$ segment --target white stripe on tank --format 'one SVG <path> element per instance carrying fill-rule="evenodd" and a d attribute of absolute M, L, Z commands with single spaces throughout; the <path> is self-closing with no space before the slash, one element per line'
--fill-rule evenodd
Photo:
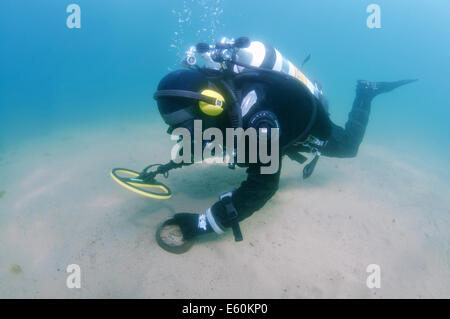
<path fill-rule="evenodd" d="M 275 64 L 273 68 L 274 71 L 276 71 L 280 72 L 282 70 L 283 58 L 281 54 L 278 50 L 275 49 L 276 57 Z"/>
<path fill-rule="evenodd" d="M 248 49 L 252 54 L 253 56 L 252 58 L 251 65 L 255 67 L 260 67 L 264 60 L 265 56 L 265 52 L 266 50 L 264 44 L 260 42 L 256 41 L 254 41 L 253 43 L 252 41 Z"/>
<path fill-rule="evenodd" d="M 296 68 L 289 60 L 288 64 L 289 62 L 289 75 L 295 77 L 296 73 Z"/>

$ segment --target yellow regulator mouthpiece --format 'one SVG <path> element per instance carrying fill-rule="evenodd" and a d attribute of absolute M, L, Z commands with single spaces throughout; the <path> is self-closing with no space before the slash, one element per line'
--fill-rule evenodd
<path fill-rule="evenodd" d="M 217 92 L 212 90 L 207 89 L 202 91 L 201 90 L 201 94 L 205 96 L 211 97 L 216 99 L 216 104 L 207 104 L 209 103 L 203 101 L 199 101 L 199 105 L 200 109 L 203 113 L 208 115 L 211 116 L 216 116 L 220 115 L 223 111 L 223 105 L 225 102 L 225 100 L 222 95 Z"/>

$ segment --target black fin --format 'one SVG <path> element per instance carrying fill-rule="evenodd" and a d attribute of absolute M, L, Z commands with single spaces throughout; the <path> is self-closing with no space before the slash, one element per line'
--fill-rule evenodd
<path fill-rule="evenodd" d="M 390 82 L 371 82 L 362 80 L 358 80 L 357 85 L 357 92 L 362 93 L 369 94 L 373 96 L 377 96 L 379 94 L 386 93 L 391 91 L 399 87 L 418 81 L 418 79 L 408 79 L 404 80 Z"/>
<path fill-rule="evenodd" d="M 317 163 L 320 156 L 319 155 L 315 155 L 315 156 L 311 162 L 306 165 L 303 169 L 303 178 L 306 179 L 311 176 L 315 168 Z"/>

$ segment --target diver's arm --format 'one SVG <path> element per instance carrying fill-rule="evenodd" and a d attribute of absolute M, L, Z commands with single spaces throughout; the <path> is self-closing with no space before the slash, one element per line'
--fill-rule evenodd
<path fill-rule="evenodd" d="M 260 170 L 261 166 L 257 164 L 252 164 L 247 170 L 247 179 L 241 183 L 240 187 L 232 191 L 231 198 L 232 203 L 238 214 L 237 221 L 241 221 L 250 216 L 256 211 L 263 207 L 266 202 L 275 194 L 278 188 L 281 168 L 280 164 L 277 172 L 273 174 L 261 174 Z M 226 214 L 221 199 L 211 207 L 212 215 L 225 227 L 229 227 L 231 225 L 227 221 Z"/>
<path fill-rule="evenodd" d="M 281 168 L 279 165 L 277 172 L 270 174 L 261 174 L 261 165 L 252 165 L 247 170 L 247 179 L 235 190 L 221 196 L 219 200 L 206 212 L 206 219 L 208 223 L 215 232 L 219 234 L 223 233 L 225 229 L 231 227 L 236 241 L 242 240 L 242 234 L 238 223 L 251 215 L 256 211 L 264 206 L 264 205 L 276 192 L 278 188 Z"/>
<path fill-rule="evenodd" d="M 255 164 L 250 165 L 247 171 L 247 179 L 241 183 L 240 187 L 231 192 L 222 195 L 221 198 L 202 214 L 182 213 L 177 214 L 173 217 L 177 220 L 185 239 L 190 239 L 199 235 L 214 232 L 221 234 L 228 228 L 232 227 L 236 240 L 241 240 L 240 231 L 237 223 L 248 217 L 263 206 L 276 192 L 278 188 L 281 168 L 281 159 L 280 164 L 276 173 L 272 174 L 261 174 L 261 165 Z"/>

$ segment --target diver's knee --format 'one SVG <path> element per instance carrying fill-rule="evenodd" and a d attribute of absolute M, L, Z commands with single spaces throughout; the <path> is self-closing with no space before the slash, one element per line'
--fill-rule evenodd
<path fill-rule="evenodd" d="M 347 157 L 350 158 L 355 158 L 357 156 L 359 149 L 359 144 L 358 146 L 354 146 L 349 148 L 347 152 Z"/>
<path fill-rule="evenodd" d="M 337 152 L 336 153 L 334 157 L 347 158 L 353 158 L 357 156 L 359 149 L 359 145 L 355 145 L 351 144 L 353 145 L 347 145 L 344 147 L 343 147 Z"/>

